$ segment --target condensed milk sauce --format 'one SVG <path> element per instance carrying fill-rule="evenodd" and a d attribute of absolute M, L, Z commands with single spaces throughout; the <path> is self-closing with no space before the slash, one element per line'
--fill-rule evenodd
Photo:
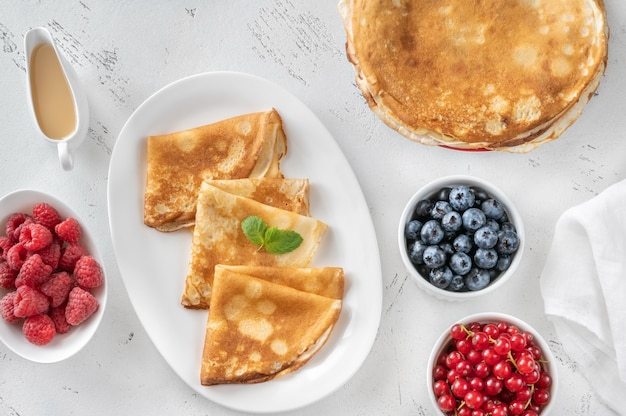
<path fill-rule="evenodd" d="M 77 118 L 73 94 L 54 47 L 49 44 L 45 43 L 36 47 L 32 54 L 30 66 L 30 77 L 32 100 L 37 121 L 42 132 L 51 139 L 62 139 L 68 136 L 77 128 Z"/>

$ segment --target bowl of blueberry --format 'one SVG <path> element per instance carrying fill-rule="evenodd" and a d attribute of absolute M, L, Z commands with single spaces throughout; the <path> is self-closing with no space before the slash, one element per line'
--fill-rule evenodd
<path fill-rule="evenodd" d="M 491 292 L 504 284 L 513 274 L 521 259 L 524 246 L 524 230 L 521 216 L 507 195 L 491 183 L 473 176 L 458 175 L 440 178 L 429 183 L 416 192 L 406 205 L 399 223 L 398 238 L 401 257 L 408 271 L 418 285 L 428 293 L 440 299 L 458 301 L 477 297 Z"/>
<path fill-rule="evenodd" d="M 557 363 L 554 356 L 544 338 L 529 324 L 509 314 L 487 312 L 470 315 L 450 325 L 435 343 L 427 365 L 426 382 L 432 404 L 439 414 L 447 416 L 495 415 L 512 415 L 535 416 L 550 414 L 558 387 Z"/>

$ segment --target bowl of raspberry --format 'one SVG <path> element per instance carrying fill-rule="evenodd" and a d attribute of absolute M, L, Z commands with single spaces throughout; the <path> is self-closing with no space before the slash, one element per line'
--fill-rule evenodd
<path fill-rule="evenodd" d="M 429 358 L 427 369 L 427 386 L 433 407 L 441 415 L 469 416 L 474 414 L 536 416 L 549 414 L 553 404 L 558 387 L 557 367 L 555 358 L 546 342 L 538 332 L 527 323 L 511 315 L 500 313 L 481 313 L 468 316 L 454 323 L 446 329 L 436 342 Z"/>
<path fill-rule="evenodd" d="M 79 351 L 90 341 L 102 320 L 107 300 L 107 288 L 104 265 L 94 239 L 73 210 L 54 196 L 36 190 L 19 190 L 0 198 L 0 340 L 16 354 L 31 361 L 41 363 L 53 363 L 67 359 Z"/>
<path fill-rule="evenodd" d="M 442 177 L 425 185 L 414 194 L 406 205 L 399 221 L 398 240 L 400 254 L 407 271 L 420 288 L 437 298 L 450 301 L 462 301 L 487 294 L 502 286 L 513 274 L 520 262 L 524 247 L 524 228 L 522 219 L 514 204 L 507 195 L 494 185 L 480 178 L 464 175 Z"/>

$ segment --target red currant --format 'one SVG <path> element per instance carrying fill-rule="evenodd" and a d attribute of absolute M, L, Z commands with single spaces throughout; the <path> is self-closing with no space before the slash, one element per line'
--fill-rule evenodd
<path fill-rule="evenodd" d="M 496 324 L 492 323 L 488 323 L 483 326 L 483 332 L 484 332 L 490 337 L 494 339 L 498 336 L 500 331 L 498 329 Z"/>
<path fill-rule="evenodd" d="M 526 338 L 520 333 L 515 333 L 511 335 L 510 341 L 511 345 L 511 349 L 515 351 L 519 351 L 523 350 L 526 346 Z"/>
<path fill-rule="evenodd" d="M 515 400 L 509 404 L 509 412 L 511 415 L 518 416 L 522 415 L 525 409 L 525 403 L 518 400 Z"/>
<path fill-rule="evenodd" d="M 552 379 L 550 375 L 545 372 L 541 372 L 539 380 L 535 383 L 537 388 L 539 388 L 548 389 L 552 384 Z"/>
<path fill-rule="evenodd" d="M 451 391 L 454 396 L 458 398 L 463 398 L 470 390 L 471 392 L 470 383 L 464 378 L 458 378 L 452 383 L 450 391 Z"/>
<path fill-rule="evenodd" d="M 518 373 L 513 373 L 509 378 L 504 379 L 504 384 L 507 389 L 512 392 L 516 392 L 526 385 L 526 384 L 522 376 Z"/>
<path fill-rule="evenodd" d="M 498 354 L 501 355 L 507 355 L 511 350 L 511 344 L 510 339 L 507 335 L 502 335 L 497 338 L 497 339 L 494 345 L 493 346 L 494 351 Z"/>
<path fill-rule="evenodd" d="M 492 375 L 486 378 L 485 381 L 484 392 L 490 396 L 497 396 L 502 390 L 504 385 L 503 381 L 499 379 Z"/>
<path fill-rule="evenodd" d="M 535 370 L 537 366 L 535 360 L 529 354 L 525 354 L 520 356 L 517 360 L 517 369 L 521 374 L 526 375 Z"/>
<path fill-rule="evenodd" d="M 473 367 L 471 363 L 467 360 L 463 360 L 458 363 L 457 364 L 455 368 L 458 373 L 463 377 L 468 377 L 473 375 Z"/>
<path fill-rule="evenodd" d="M 510 377 L 512 373 L 512 369 L 510 363 L 507 361 L 500 361 L 499 363 L 495 364 L 492 370 L 493 374 L 500 379 L 505 379 Z"/>
<path fill-rule="evenodd" d="M 438 365 L 434 367 L 433 372 L 433 379 L 436 380 L 442 380 L 446 379 L 447 375 L 447 369 L 442 365 Z"/>
<path fill-rule="evenodd" d="M 440 409 L 444 412 L 450 412 L 454 410 L 456 405 L 456 402 L 454 398 L 451 394 L 447 394 L 443 395 L 438 398 L 437 403 Z"/>
<path fill-rule="evenodd" d="M 491 366 L 490 366 L 484 362 L 478 362 L 474 367 L 474 375 L 483 379 L 487 377 L 491 372 Z"/>
<path fill-rule="evenodd" d="M 537 405 L 541 406 L 547 404 L 549 400 L 550 396 L 548 390 L 544 389 L 536 389 L 534 393 L 533 394 L 533 402 Z"/>
<path fill-rule="evenodd" d="M 450 390 L 449 386 L 447 382 L 443 380 L 437 380 L 433 385 L 433 390 L 436 396 L 438 397 L 444 394 L 446 394 L 450 392 Z"/>
<path fill-rule="evenodd" d="M 479 331 L 481 332 L 476 332 L 472 337 L 472 343 L 475 349 L 481 351 L 490 346 L 489 337 L 485 332 Z"/>
<path fill-rule="evenodd" d="M 495 351 L 492 347 L 491 347 L 484 349 L 482 352 L 482 358 L 486 364 L 493 366 L 502 360 L 502 357 L 497 353 Z"/>
<path fill-rule="evenodd" d="M 464 401 L 466 405 L 472 409 L 477 409 L 481 408 L 484 402 L 484 397 L 482 393 L 474 390 L 469 390 L 464 397 Z"/>
<path fill-rule="evenodd" d="M 457 340 L 461 340 L 467 337 L 468 335 L 463 325 L 459 324 L 455 324 L 451 327 L 450 332 L 450 334 L 453 339 Z"/>

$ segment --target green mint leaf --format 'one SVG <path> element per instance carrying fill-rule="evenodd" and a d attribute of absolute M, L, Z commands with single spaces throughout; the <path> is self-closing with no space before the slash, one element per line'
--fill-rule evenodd
<path fill-rule="evenodd" d="M 250 216 L 241 221 L 241 228 L 248 239 L 253 243 L 259 246 L 260 251 L 264 246 L 266 251 L 273 254 L 282 254 L 290 252 L 294 250 L 300 246 L 303 240 L 300 234 L 291 230 L 282 230 L 275 227 L 270 227 L 260 218 L 256 216 Z"/>
<path fill-rule="evenodd" d="M 274 227 L 272 227 L 267 229 L 265 236 L 265 247 L 267 251 L 273 254 L 282 254 L 290 252 L 294 250 L 300 246 L 303 240 L 300 234 L 291 230 L 281 230 Z"/>
<path fill-rule="evenodd" d="M 256 216 L 249 216 L 242 221 L 241 224 L 242 229 L 247 238 L 256 245 L 263 246 L 265 242 L 265 236 L 267 228 L 267 224 L 260 218 Z"/>

